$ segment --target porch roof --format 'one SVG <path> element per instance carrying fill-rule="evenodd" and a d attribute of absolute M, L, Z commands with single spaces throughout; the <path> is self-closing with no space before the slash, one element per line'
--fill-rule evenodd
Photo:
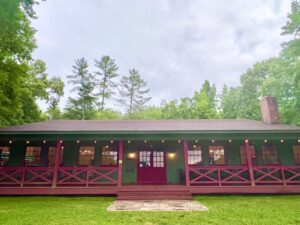
<path fill-rule="evenodd" d="M 295 126 L 283 124 L 267 124 L 260 121 L 241 119 L 204 119 L 200 120 L 52 120 L 41 122 L 3 128 L 0 129 L 0 133 L 12 133 L 33 132 L 31 133 L 40 132 L 117 132 L 184 132 L 186 131 L 197 132 L 210 131 L 208 132 L 233 131 L 279 131 L 287 131 L 300 132 L 300 126 Z"/>

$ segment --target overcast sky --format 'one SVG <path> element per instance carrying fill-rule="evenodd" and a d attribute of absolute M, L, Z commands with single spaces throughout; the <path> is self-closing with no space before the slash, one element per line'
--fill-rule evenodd
<path fill-rule="evenodd" d="M 152 99 L 150 104 L 159 105 L 162 100 L 169 100 L 182 97 L 191 96 L 195 91 L 200 89 L 201 85 L 205 79 L 216 84 L 219 91 L 224 83 L 230 86 L 237 86 L 239 82 L 239 76 L 257 61 L 278 55 L 280 48 L 280 44 L 287 38 L 281 36 L 281 27 L 285 24 L 287 14 L 290 9 L 290 0 L 284 0 L 193 0 L 127 0 L 48 0 L 35 7 L 38 19 L 32 22 L 37 31 L 36 36 L 38 47 L 34 54 L 34 58 L 40 58 L 46 62 L 49 76 L 59 76 L 66 82 L 66 76 L 71 73 L 71 68 L 76 58 L 85 57 L 89 62 L 91 71 L 94 70 L 94 59 L 100 59 L 102 55 L 109 55 L 115 59 L 120 69 L 120 75 L 127 75 L 129 69 L 136 67 L 150 88 Z M 68 84 L 61 105 L 64 106 L 70 94 Z"/>

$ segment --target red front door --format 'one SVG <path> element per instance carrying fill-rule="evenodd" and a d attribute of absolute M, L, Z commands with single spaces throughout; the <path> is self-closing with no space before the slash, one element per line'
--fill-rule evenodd
<path fill-rule="evenodd" d="M 166 169 L 165 156 L 165 152 L 163 151 L 152 151 L 146 150 L 148 151 L 139 151 L 139 158 L 137 168 L 137 180 L 138 184 L 166 184 Z"/>

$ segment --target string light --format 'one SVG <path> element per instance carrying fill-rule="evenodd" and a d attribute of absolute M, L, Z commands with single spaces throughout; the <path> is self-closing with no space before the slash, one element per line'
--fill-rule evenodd
<path fill-rule="evenodd" d="M 132 141 L 128 140 L 128 144 L 132 143 L 130 142 Z"/>
<path fill-rule="evenodd" d="M 80 143 L 80 141 L 78 140 L 75 142 Z"/>
<path fill-rule="evenodd" d="M 233 141 L 230 139 L 227 141 L 230 143 Z"/>
<path fill-rule="evenodd" d="M 95 145 L 97 142 L 95 139 L 94 141 Z"/>
<path fill-rule="evenodd" d="M 64 146 L 62 146 L 61 149 L 64 149 Z"/>
<path fill-rule="evenodd" d="M 46 142 L 44 139 L 43 141 L 44 145 Z"/>
<path fill-rule="evenodd" d="M 282 143 L 285 141 L 282 139 L 279 141 Z"/>
<path fill-rule="evenodd" d="M 166 141 L 164 140 L 160 141 L 163 143 Z"/>
<path fill-rule="evenodd" d="M 27 140 L 26 143 L 29 144 L 31 142 Z"/>
<path fill-rule="evenodd" d="M 266 144 L 268 142 L 266 138 L 264 141 Z"/>
<path fill-rule="evenodd" d="M 199 140 L 195 140 L 196 144 L 198 141 Z"/>
<path fill-rule="evenodd" d="M 114 141 L 112 140 L 109 142 L 114 143 Z"/>
<path fill-rule="evenodd" d="M 178 143 L 181 143 L 181 140 L 178 140 Z"/>
<path fill-rule="evenodd" d="M 12 144 L 12 142 L 13 141 L 9 140 L 9 144 Z"/>
<path fill-rule="evenodd" d="M 248 143 L 250 141 L 247 139 L 245 139 L 245 143 Z"/>
<path fill-rule="evenodd" d="M 62 139 L 61 141 L 60 139 L 60 143 L 63 143 Z"/>
<path fill-rule="evenodd" d="M 147 140 L 144 140 L 144 143 L 147 143 Z"/>
<path fill-rule="evenodd" d="M 210 141 L 213 143 L 216 141 L 213 139 Z"/>
<path fill-rule="evenodd" d="M 298 143 L 300 143 L 300 139 L 298 139 Z"/>

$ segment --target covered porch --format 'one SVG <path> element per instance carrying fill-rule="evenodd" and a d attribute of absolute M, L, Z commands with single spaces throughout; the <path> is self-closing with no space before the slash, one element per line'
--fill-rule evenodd
<path fill-rule="evenodd" d="M 300 193 L 300 167 L 299 162 L 300 144 L 296 134 L 269 133 L 264 135 L 255 133 L 240 134 L 224 133 L 215 134 L 203 133 L 168 134 L 164 133 L 138 133 L 123 135 L 94 134 L 52 135 L 33 134 L 25 136 L 11 135 L 1 139 L 0 195 L 38 195 L 111 194 L 116 195 L 126 192 L 137 192 L 142 190 L 153 194 L 158 191 L 172 194 L 186 191 L 192 194 L 211 193 Z"/>

